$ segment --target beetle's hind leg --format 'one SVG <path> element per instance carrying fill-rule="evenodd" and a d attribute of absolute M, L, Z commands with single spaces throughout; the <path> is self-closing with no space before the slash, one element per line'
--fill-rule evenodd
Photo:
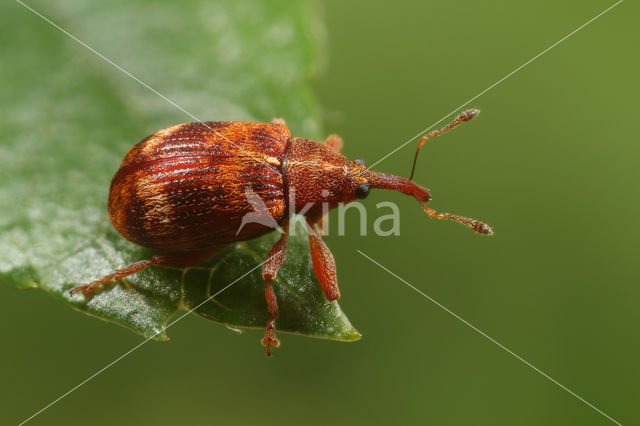
<path fill-rule="evenodd" d="M 86 299 L 90 298 L 93 294 L 100 286 L 119 281 L 124 278 L 139 272 L 151 266 L 164 266 L 181 267 L 194 266 L 207 260 L 225 246 L 217 246 L 203 250 L 179 252 L 161 253 L 157 254 L 150 259 L 140 261 L 119 269 L 114 272 L 88 284 L 77 287 L 70 290 L 71 295 L 81 292 L 83 292 Z"/>
<path fill-rule="evenodd" d="M 266 347 L 266 355 L 271 356 L 271 347 L 278 347 L 280 343 L 275 334 L 275 321 L 279 315 L 279 311 L 275 294 L 271 284 L 275 278 L 279 269 L 282 265 L 286 257 L 288 237 L 288 225 L 283 226 L 283 232 L 280 238 L 274 245 L 270 251 L 263 267 L 262 276 L 265 281 L 265 295 L 270 316 L 266 324 L 266 333 L 261 343 Z"/>

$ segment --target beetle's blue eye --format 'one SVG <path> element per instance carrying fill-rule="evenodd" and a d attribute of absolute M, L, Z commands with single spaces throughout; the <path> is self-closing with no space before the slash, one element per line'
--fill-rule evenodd
<path fill-rule="evenodd" d="M 356 164 L 363 167 L 367 167 L 366 166 L 365 160 L 357 158 L 359 159 L 355 159 L 354 162 Z"/>
<path fill-rule="evenodd" d="M 368 182 L 364 182 L 357 187 L 356 192 L 356 198 L 360 199 L 364 199 L 369 195 L 370 187 L 369 183 Z"/>

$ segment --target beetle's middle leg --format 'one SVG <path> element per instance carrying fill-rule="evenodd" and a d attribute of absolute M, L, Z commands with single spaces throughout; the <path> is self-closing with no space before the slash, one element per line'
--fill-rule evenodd
<path fill-rule="evenodd" d="M 335 261 L 331 252 L 318 233 L 315 227 L 315 221 L 307 218 L 307 226 L 312 262 L 316 276 L 322 287 L 326 298 L 331 302 L 340 298 L 340 293 L 337 282 L 336 269 Z"/>
<path fill-rule="evenodd" d="M 224 245 L 197 251 L 192 251 L 161 253 L 157 254 L 150 259 L 140 261 L 119 269 L 110 274 L 88 284 L 77 287 L 70 290 L 70 294 L 74 294 L 82 291 L 87 299 L 101 286 L 112 282 L 116 282 L 124 278 L 139 272 L 151 266 L 184 267 L 197 265 L 207 260 L 224 247 Z"/>
<path fill-rule="evenodd" d="M 275 322 L 279 314 L 276 297 L 271 284 L 275 278 L 286 257 L 288 237 L 288 224 L 283 227 L 283 232 L 280 238 L 271 249 L 263 267 L 262 276 L 265 281 L 265 295 L 270 316 L 268 322 L 267 320 L 265 337 L 263 338 L 262 343 L 266 348 L 266 355 L 271 357 L 271 346 L 278 347 L 280 343 L 275 334 Z"/>

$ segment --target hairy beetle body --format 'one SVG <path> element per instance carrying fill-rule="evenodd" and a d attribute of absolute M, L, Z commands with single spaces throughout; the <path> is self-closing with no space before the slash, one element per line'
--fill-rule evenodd
<path fill-rule="evenodd" d="M 473 219 L 437 212 L 425 205 L 431 198 L 429 191 L 408 179 L 369 170 L 362 160 L 348 161 L 340 152 L 343 140 L 334 134 L 321 143 L 293 137 L 281 119 L 275 119 L 271 124 L 239 122 L 202 122 L 177 125 L 152 134 L 129 150 L 112 181 L 108 204 L 110 220 L 117 231 L 129 240 L 139 245 L 168 251 L 129 265 L 88 284 L 72 289 L 71 294 L 82 291 L 87 299 L 102 285 L 119 280 L 153 266 L 194 266 L 206 260 L 221 247 L 236 241 L 252 239 L 281 227 L 282 234 L 268 254 L 262 270 L 269 318 L 266 323 L 266 333 L 262 342 L 267 348 L 267 355 L 280 344 L 275 334 L 275 322 L 279 315 L 278 306 L 272 284 L 286 258 L 289 218 L 294 213 L 305 215 L 312 263 L 315 273 L 327 299 L 331 301 L 340 298 L 334 258 L 318 232 L 328 211 L 343 203 L 366 198 L 371 188 L 399 191 L 416 199 L 426 214 L 435 218 L 457 221 L 482 234 L 492 234 L 490 226 Z M 466 110 L 449 125 L 422 138 L 417 148 L 412 176 L 419 150 L 429 138 L 437 136 L 477 116 L 478 110 Z"/>

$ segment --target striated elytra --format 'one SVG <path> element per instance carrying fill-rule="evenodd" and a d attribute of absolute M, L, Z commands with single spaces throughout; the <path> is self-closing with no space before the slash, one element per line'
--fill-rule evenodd
<path fill-rule="evenodd" d="M 293 137 L 282 119 L 276 119 L 271 123 L 229 122 L 201 122 L 181 124 L 156 132 L 133 147 L 127 154 L 112 180 L 108 204 L 109 217 L 114 227 L 122 236 L 139 245 L 166 251 L 118 270 L 96 281 L 73 289 L 71 293 L 84 292 L 85 298 L 90 298 L 98 287 L 136 273 L 150 266 L 190 266 L 202 263 L 229 243 L 256 238 L 279 228 L 283 234 L 267 255 L 262 274 L 265 281 L 265 295 L 270 316 L 263 342 L 271 356 L 271 347 L 280 345 L 275 333 L 278 305 L 271 285 L 286 257 L 289 219 L 294 214 L 303 214 L 306 219 L 313 267 L 327 299 L 331 301 L 340 298 L 334 258 L 320 236 L 324 215 L 340 204 L 366 198 L 371 188 L 395 190 L 414 197 L 429 216 L 460 222 L 482 234 L 493 234 L 488 225 L 472 219 L 436 212 L 425 205 L 431 198 L 429 191 L 408 179 L 368 170 L 362 160 L 348 161 L 340 152 L 343 140 L 334 134 L 321 143 Z M 429 138 L 439 135 L 477 115 L 478 110 L 467 110 L 449 125 L 422 138 L 419 144 L 414 163 L 420 149 Z"/>

